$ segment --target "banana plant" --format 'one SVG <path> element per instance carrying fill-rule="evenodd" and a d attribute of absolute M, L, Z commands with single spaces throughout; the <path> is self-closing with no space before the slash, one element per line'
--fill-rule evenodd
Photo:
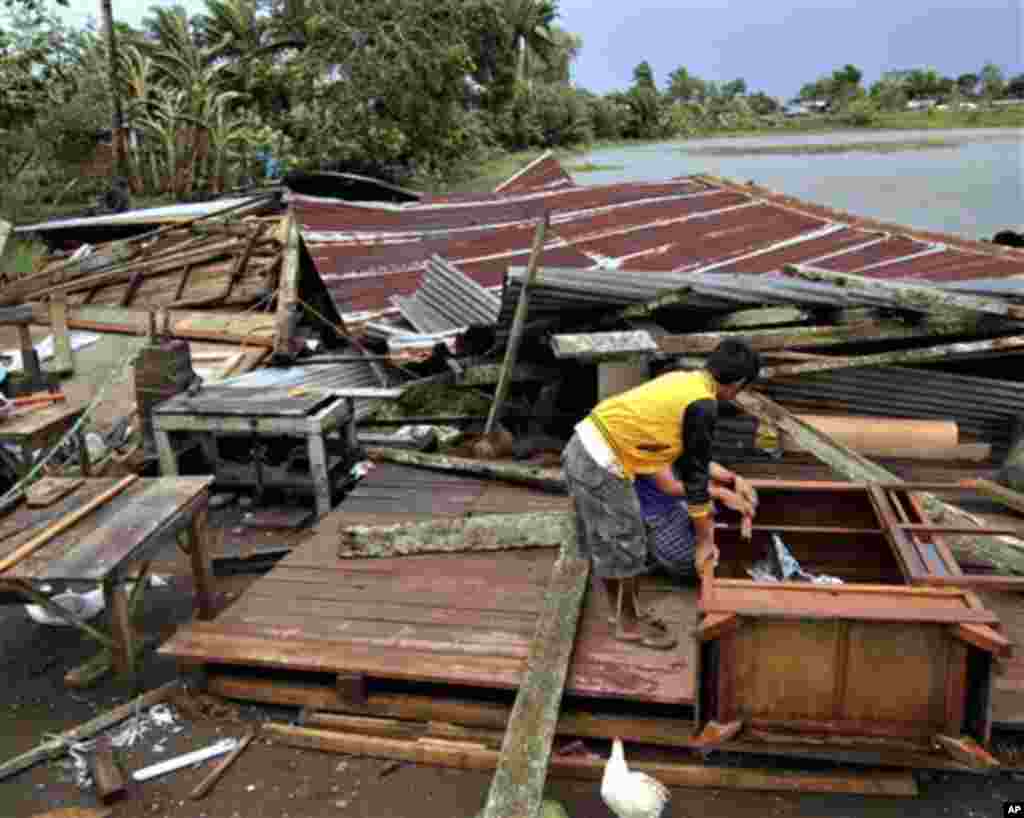
<path fill-rule="evenodd" d="M 158 160 L 153 162 L 154 183 L 157 190 L 171 189 L 171 193 L 177 198 L 181 192 L 180 156 L 178 147 L 179 139 L 179 125 L 189 119 L 189 99 L 186 91 L 161 84 L 155 87 L 152 99 L 145 104 L 139 104 L 131 110 L 144 133 L 162 148 L 164 161 L 162 168 Z M 156 160 L 156 151 L 150 155 Z"/>

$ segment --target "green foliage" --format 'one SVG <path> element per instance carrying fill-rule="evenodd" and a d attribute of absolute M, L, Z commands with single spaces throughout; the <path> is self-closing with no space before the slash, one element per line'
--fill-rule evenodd
<path fill-rule="evenodd" d="M 666 123 L 662 115 L 662 107 L 661 96 L 656 86 L 652 69 L 649 63 L 645 61 L 636 66 L 633 73 L 634 81 L 633 86 L 624 94 L 619 96 L 619 100 L 629 109 L 629 116 L 622 136 L 634 139 L 654 139 L 667 135 Z"/>
<path fill-rule="evenodd" d="M 533 91 L 532 102 L 542 136 L 542 147 L 567 146 L 589 143 L 594 140 L 594 131 L 587 99 L 575 89 L 563 84 L 538 84 Z"/>
<path fill-rule="evenodd" d="M 1005 81 L 1003 72 L 999 67 L 992 63 L 986 63 L 983 67 L 980 73 L 980 82 L 982 90 L 982 94 L 989 100 L 997 98 L 1001 96 L 1005 89 Z"/>
<path fill-rule="evenodd" d="M 897 111 L 905 109 L 908 98 L 905 84 L 882 79 L 871 86 L 869 97 L 879 110 L 890 111 Z"/>
<path fill-rule="evenodd" d="M 614 141 L 624 138 L 630 120 L 630 108 L 617 96 L 610 95 L 602 97 L 594 95 L 585 94 L 584 98 L 588 107 L 594 138 L 599 141 Z"/>
<path fill-rule="evenodd" d="M 878 111 L 874 103 L 867 99 L 859 99 L 850 103 L 843 115 L 844 120 L 849 124 L 856 127 L 868 127 L 874 124 Z"/>
<path fill-rule="evenodd" d="M 669 75 L 669 84 L 665 95 L 670 102 L 686 102 L 700 100 L 705 96 L 705 83 L 699 78 L 690 74 L 685 67 L 680 66 Z"/>
<path fill-rule="evenodd" d="M 778 112 L 780 108 L 779 102 L 763 92 L 757 92 L 746 98 L 753 112 L 764 117 Z"/>

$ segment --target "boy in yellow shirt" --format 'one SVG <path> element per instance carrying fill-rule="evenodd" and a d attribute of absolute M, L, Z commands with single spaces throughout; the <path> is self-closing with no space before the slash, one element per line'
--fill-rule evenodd
<path fill-rule="evenodd" d="M 674 476 L 676 480 L 659 480 L 659 488 L 671 494 L 683 488 L 696 539 L 696 565 L 698 569 L 709 560 L 717 564 L 710 480 L 732 485 L 733 491 L 752 508 L 757 500 L 748 482 L 710 461 L 719 400 L 731 400 L 760 374 L 760 356 L 744 341 L 726 339 L 709 355 L 704 370 L 669 372 L 601 402 L 578 424 L 561 457 L 565 478 L 575 502 L 579 552 L 592 560 L 594 575 L 602 580 L 616 614 L 616 638 L 660 649 L 672 648 L 677 641 L 640 611 L 636 578 L 648 570 L 647 529 L 633 480 L 640 475 Z"/>

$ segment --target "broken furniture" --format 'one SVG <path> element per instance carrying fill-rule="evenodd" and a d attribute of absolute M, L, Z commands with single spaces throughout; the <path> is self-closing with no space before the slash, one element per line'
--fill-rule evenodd
<path fill-rule="evenodd" d="M 352 400 L 321 392 L 290 394 L 286 391 L 232 387 L 206 387 L 194 396 L 186 393 L 174 397 L 154 409 L 153 421 L 162 475 L 173 475 L 179 472 L 174 438 L 198 437 L 219 488 L 249 487 L 261 492 L 266 488 L 287 488 L 314 495 L 318 514 L 328 514 L 332 505 L 332 487 L 357 448 Z M 267 462 L 268 446 L 276 439 L 299 440 L 308 465 L 300 469 L 292 468 L 291 460 L 278 465 Z M 241 463 L 221 457 L 218 451 L 218 441 L 224 438 L 251 442 L 249 463 Z"/>
<path fill-rule="evenodd" d="M 84 407 L 74 407 L 60 403 L 50 406 L 33 404 L 19 408 L 7 415 L 0 418 L 0 461 L 12 469 L 18 479 L 27 475 L 37 461 L 36 452 L 42 458 L 46 449 L 57 444 L 79 419 L 84 411 Z M 89 475 L 91 465 L 82 427 L 78 427 L 74 437 L 77 447 L 82 475 Z"/>
<path fill-rule="evenodd" d="M 24 503 L 0 519 L 0 602 L 36 604 L 102 643 L 116 670 L 132 678 L 139 650 L 130 614 L 143 593 L 149 562 L 171 534 L 186 531 L 200 619 L 213 617 L 212 576 L 205 523 L 211 477 L 139 478 L 132 476 L 121 481 L 107 478 L 90 479 L 46 508 L 33 508 Z M 111 633 L 82 620 L 52 600 L 64 590 L 79 591 L 94 589 L 100 583 L 111 622 Z M 141 563 L 140 571 L 133 577 L 128 569 Z M 134 583 L 130 596 L 125 583 Z"/>
<path fill-rule="evenodd" d="M 728 749 L 731 739 L 762 744 L 767 752 L 787 743 L 851 748 L 888 747 L 924 753 L 950 753 L 957 762 L 969 757 L 985 767 L 992 722 L 992 695 L 997 660 L 1009 655 L 1010 644 L 995 613 L 987 609 L 971 588 L 977 578 L 965 576 L 941 536 L 962 530 L 929 525 L 913 491 L 939 487 L 916 484 L 754 482 L 761 498 L 751 541 L 741 538 L 739 516 L 727 509 L 720 514 L 717 542 L 721 555 L 718 566 L 702 575 L 697 630 L 696 725 L 712 746 Z M 763 555 L 772 537 L 780 537 L 807 574 L 838 577 L 843 583 L 753 580 L 747 572 Z"/>

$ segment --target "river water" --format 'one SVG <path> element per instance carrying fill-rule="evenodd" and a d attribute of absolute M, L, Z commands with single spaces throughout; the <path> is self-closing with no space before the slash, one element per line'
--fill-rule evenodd
<path fill-rule="evenodd" d="M 1000 229 L 1024 230 L 1024 129 L 977 129 L 937 131 L 867 131 L 691 140 L 593 150 L 579 161 L 616 167 L 572 175 L 582 184 L 662 179 L 696 173 L 709 173 L 740 182 L 752 181 L 777 191 L 854 214 L 927 230 L 933 230 L 975 239 L 989 238 Z M 957 143 L 954 147 L 904 149 L 884 152 L 853 151 L 840 154 L 796 154 L 802 145 L 913 142 L 944 140 Z M 794 147 L 794 153 L 746 154 L 719 156 L 698 153 L 704 149 L 749 147 L 753 150 L 784 145 Z"/>

